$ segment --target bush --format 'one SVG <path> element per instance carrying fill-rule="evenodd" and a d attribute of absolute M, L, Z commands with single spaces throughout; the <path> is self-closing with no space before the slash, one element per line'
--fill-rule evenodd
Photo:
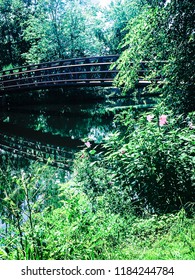
<path fill-rule="evenodd" d="M 58 171 L 47 165 L 42 166 L 41 164 L 32 164 L 19 170 L 15 169 L 14 165 L 7 161 L 7 166 L 0 169 L 0 212 L 1 216 L 0 223 L 0 244 L 2 244 L 2 248 L 0 252 L 0 255 L 15 259 L 38 259 L 42 257 L 42 254 L 40 250 L 40 242 L 35 230 L 36 227 L 39 222 L 36 218 L 37 213 L 44 211 L 44 209 L 51 209 L 59 207 L 61 204 L 59 198 L 59 188 L 58 184 L 60 179 L 63 183 L 64 172 Z"/>
<path fill-rule="evenodd" d="M 131 203 L 125 199 L 125 194 L 117 183 L 112 178 L 112 169 L 108 172 L 106 161 L 101 162 L 98 155 L 94 157 L 94 151 L 89 147 L 80 155 L 86 154 L 81 164 L 87 162 L 91 165 L 88 171 L 100 171 L 94 174 L 94 178 L 97 183 L 90 193 L 90 185 L 85 187 L 85 193 L 82 189 L 85 183 L 89 182 L 87 177 L 80 184 L 73 178 L 64 184 L 59 184 L 59 174 L 54 174 L 50 183 L 51 169 L 47 166 L 40 168 L 36 164 L 34 170 L 29 168 L 30 174 L 22 173 L 20 177 L 17 173 L 6 181 L 4 175 L 1 181 L 8 195 L 2 201 L 1 207 L 9 211 L 3 215 L 6 226 L 0 228 L 0 259 L 80 259 L 84 260 L 91 259 L 194 259 L 194 219 L 187 218 L 183 208 L 178 214 L 168 214 L 164 215 L 150 214 L 142 218 L 134 216 L 130 207 Z M 107 179 L 113 180 L 110 189 L 106 189 Z M 102 181 L 103 189 L 97 189 Z M 37 191 L 37 183 L 41 185 Z M 74 175 L 78 176 L 76 169 Z"/>
<path fill-rule="evenodd" d="M 80 154 L 76 162 L 76 180 L 88 195 L 95 198 L 102 195 L 111 211 L 127 214 L 135 208 L 138 214 L 151 213 L 161 213 L 177 211 L 183 207 L 188 208 L 195 201 L 194 176 L 194 165 L 195 143 L 193 119 L 193 113 L 186 119 L 182 115 L 174 116 L 172 112 L 165 109 L 163 107 L 157 106 L 152 112 L 142 114 L 132 111 L 124 112 L 117 116 L 116 121 L 118 129 L 105 140 L 104 148 L 106 151 L 104 156 L 92 158 L 89 146 L 83 155 Z"/>
<path fill-rule="evenodd" d="M 117 145 L 115 135 L 110 137 L 105 146 L 108 150 L 106 157 L 107 166 L 112 169 L 115 174 L 115 182 L 121 185 L 121 190 L 123 190 L 131 196 L 131 202 L 135 204 L 140 209 L 158 213 L 171 212 L 177 210 L 195 200 L 194 178 L 194 166 L 195 140 L 192 121 L 184 119 L 182 115 L 176 117 L 170 112 L 163 111 L 157 107 L 153 112 L 139 116 L 135 116 L 131 111 L 124 114 L 118 118 L 125 133 L 118 134 L 117 139 Z"/>

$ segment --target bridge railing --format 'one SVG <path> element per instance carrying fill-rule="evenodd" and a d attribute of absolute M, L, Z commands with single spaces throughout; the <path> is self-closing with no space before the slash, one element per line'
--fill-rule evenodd
<path fill-rule="evenodd" d="M 50 68 L 67 65 L 71 65 L 80 64 L 89 63 L 108 62 L 113 62 L 117 60 L 119 56 L 117 55 L 110 55 L 106 56 L 99 56 L 89 57 L 77 58 L 61 60 L 54 61 L 50 62 L 46 62 L 35 64 L 21 66 L 14 68 L 0 71 L 0 77 L 3 76 L 17 73 L 18 72 L 24 72 L 38 69 L 37 70 L 45 68 Z"/>
<path fill-rule="evenodd" d="M 9 77 L 10 76 L 16 76 L 20 74 L 21 75 L 34 71 L 38 73 L 39 72 L 44 69 L 48 71 L 51 70 L 51 71 L 59 68 L 59 67 L 63 68 L 63 66 L 71 66 L 69 67 L 76 65 L 89 64 L 102 63 L 106 62 L 110 64 L 109 62 L 113 62 L 117 60 L 118 56 L 114 55 L 113 56 L 99 57 L 92 57 L 84 58 L 70 59 L 62 60 L 51 62 L 42 63 L 38 64 L 23 66 L 11 69 L 0 71 L 0 77 L 5 79 Z"/>
<path fill-rule="evenodd" d="M 119 56 L 117 55 L 109 55 L 111 56 L 91 57 L 79 58 L 62 60 L 31 65 L 16 68 L 8 70 L 0 71 L 0 93 L 4 92 L 16 90 L 22 90 L 46 88 L 53 87 L 76 86 L 111 86 L 115 77 L 118 72 L 117 68 L 111 70 L 111 64 L 117 60 Z M 139 81 L 139 85 L 144 86 L 151 82 L 145 80 L 150 62 L 148 61 L 141 61 L 140 64 L 140 68 L 138 73 Z M 159 77 L 156 78 L 158 81 Z"/>
<path fill-rule="evenodd" d="M 110 70 L 110 65 L 119 58 L 117 55 L 109 55 L 111 56 L 97 57 L 89 57 L 83 58 L 69 59 L 51 62 L 42 63 L 38 64 L 25 66 L 3 71 L 0 72 L 0 91 L 7 90 L 35 88 L 40 88 L 54 86 L 74 85 L 78 85 L 83 84 L 83 85 L 103 83 L 107 84 L 111 84 L 115 76 L 116 76 L 117 70 Z"/>

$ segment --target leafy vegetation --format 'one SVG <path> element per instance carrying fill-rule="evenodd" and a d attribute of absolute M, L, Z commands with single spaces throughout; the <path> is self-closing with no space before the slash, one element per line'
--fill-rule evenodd
<path fill-rule="evenodd" d="M 102 159 L 94 158 L 95 151 L 87 148 L 85 152 L 81 154 L 75 167 L 77 174 L 76 178 L 90 196 L 96 197 L 100 195 L 108 197 L 111 192 L 112 196 L 110 203 L 117 213 L 128 213 L 136 206 L 138 213 L 151 212 L 159 213 L 172 212 L 183 207 L 187 207 L 194 202 L 195 197 L 194 186 L 194 154 L 195 150 L 194 141 L 194 131 L 190 128 L 194 118 L 192 114 L 187 120 L 181 115 L 175 117 L 171 111 L 164 111 L 160 105 L 160 109 L 156 108 L 150 113 L 140 114 L 133 111 L 120 113 L 116 120 L 118 124 L 118 129 L 107 138 L 104 145 L 105 153 Z"/>
<path fill-rule="evenodd" d="M 144 93 L 158 93 L 162 97 L 154 109 L 143 112 L 133 109 L 119 113 L 115 119 L 115 130 L 104 139 L 103 143 L 94 147 L 90 139 L 85 139 L 83 150 L 76 154 L 70 173 L 37 164 L 16 163 L 17 167 L 7 159 L 0 149 L 1 162 L 0 181 L 0 259 L 7 259 L 194 259 L 195 235 L 194 209 L 195 203 L 195 165 L 194 156 L 195 152 L 194 77 L 194 3 L 189 0 L 182 1 L 142 0 L 127 1 L 118 0 L 112 1 L 109 7 L 104 10 L 98 6 L 94 7 L 92 1 L 62 1 L 58 0 L 46 1 L 1 0 L 0 5 L 0 45 L 2 52 L 0 56 L 0 66 L 6 69 L 20 64 L 82 56 L 108 54 L 113 52 L 121 54 L 115 66 L 120 70 L 115 84 L 122 89 L 124 94 L 131 89 L 136 97 L 136 88 L 139 78 L 151 82 L 144 88 Z M 140 72 L 143 60 L 146 72 Z M 37 127 L 43 124 L 38 121 Z"/>
<path fill-rule="evenodd" d="M 99 154 L 99 146 L 93 147 L 89 141 L 85 142 L 85 148 L 76 155 L 70 178 L 54 169 L 52 174 L 52 167 L 35 165 L 28 169 L 22 168 L 20 172 L 14 171 L 13 166 L 1 172 L 1 219 L 5 226 L 1 230 L 1 258 L 7 259 L 134 259 L 194 259 L 194 202 L 195 198 L 194 187 L 194 137 L 193 130 L 194 114 L 190 113 L 186 120 L 182 115 L 176 117 L 171 111 L 164 111 L 160 105 L 152 111 L 144 114 L 136 111 L 130 111 L 119 114 L 116 118 L 116 131 L 106 138 Z"/>
<path fill-rule="evenodd" d="M 16 174 L 12 177 L 7 173 L 9 185 L 15 189 L 8 193 L 9 189 L 1 189 L 1 200 L 2 204 L 1 215 L 4 225 L 0 232 L 1 238 L 0 259 L 100 259 L 193 259 L 195 254 L 194 249 L 194 218 L 187 218 L 184 208 L 176 214 L 168 214 L 160 216 L 156 214 L 148 214 L 144 217 L 137 217 L 133 214 L 126 216 L 112 212 L 112 203 L 108 209 L 108 201 L 106 197 L 98 197 L 95 210 L 91 201 L 90 197 L 83 192 L 81 186 L 77 185 L 71 180 L 66 183 L 59 183 L 59 174 L 54 177 L 48 177 L 48 166 L 39 167 L 36 165 L 30 168 L 35 172 L 27 175 L 23 170 L 21 174 Z M 1 173 L 1 185 L 4 177 Z"/>
<path fill-rule="evenodd" d="M 194 2 L 186 0 L 184 1 L 146 1 L 150 5 L 145 5 L 139 15 L 129 22 L 126 27 L 127 33 L 123 40 L 121 46 L 124 50 L 118 61 L 117 66 L 120 71 L 118 76 L 117 85 L 123 87 L 124 91 L 134 87 L 138 80 L 138 75 L 140 68 L 140 62 L 145 60 L 145 66 L 147 71 L 142 79 L 151 81 L 151 85 L 144 90 L 151 92 L 159 92 L 163 95 L 165 105 L 179 113 L 185 113 L 189 111 L 194 111 L 194 79 L 195 75 L 193 63 L 195 57 L 194 19 Z M 158 78 L 161 83 L 155 83 Z"/>
<path fill-rule="evenodd" d="M 141 9 L 142 0 L 130 1 L 114 0 L 109 7 L 103 8 L 92 0 L 88 1 L 82 0 L 48 0 L 33 1 L 17 0 L 2 0 L 0 3 L 0 36 L 1 40 L 0 44 L 2 51 L 0 55 L 0 68 L 11 64 L 16 66 L 26 63 L 34 63 L 83 56 L 113 54 L 119 53 L 118 45 L 125 33 L 124 28 L 129 20 L 135 17 Z"/>

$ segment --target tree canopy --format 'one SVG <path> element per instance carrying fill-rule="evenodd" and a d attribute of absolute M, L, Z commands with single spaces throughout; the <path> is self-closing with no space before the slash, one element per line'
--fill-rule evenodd
<path fill-rule="evenodd" d="M 137 16 L 142 9 L 143 1 L 139 0 L 134 0 L 130 1 L 124 0 L 119 0 L 111 1 L 109 6 L 103 8 L 93 1 L 69 0 L 45 0 L 35 1 L 13 0 L 0 0 L 0 28 L 1 46 L 2 52 L 0 56 L 0 67 L 8 66 L 10 63 L 14 66 L 26 63 L 32 63 L 72 57 L 109 54 L 111 53 L 115 54 L 122 51 L 117 47 L 126 33 L 125 28 L 129 20 Z"/>
<path fill-rule="evenodd" d="M 194 68 L 195 52 L 195 36 L 194 23 L 195 21 L 194 2 L 186 0 L 184 1 L 148 1 L 138 16 L 128 22 L 126 29 L 127 33 L 120 47 L 124 50 L 118 62 L 119 75 L 117 84 L 123 87 L 125 91 L 133 87 L 138 79 L 138 72 L 141 61 L 148 61 L 148 71 L 146 79 L 153 80 L 160 77 L 162 82 L 158 87 L 154 82 L 148 90 L 155 90 L 165 94 L 166 100 L 166 104 L 171 106 L 180 111 L 190 111 L 194 110 L 194 90 L 195 72 Z M 128 66 L 133 63 L 132 67 Z"/>

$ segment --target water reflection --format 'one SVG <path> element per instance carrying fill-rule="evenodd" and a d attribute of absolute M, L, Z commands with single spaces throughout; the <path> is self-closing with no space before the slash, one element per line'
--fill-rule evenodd
<path fill-rule="evenodd" d="M 125 96 L 121 96 L 120 92 L 116 90 L 112 91 L 100 89 L 100 93 L 96 93 L 95 88 L 92 92 L 87 90 L 69 93 L 69 92 L 63 92 L 31 93 L 10 95 L 8 99 L 10 106 L 8 110 L 0 113 L 0 126 L 1 132 L 5 133 L 8 132 L 17 136 L 21 136 L 30 140 L 44 142 L 44 144 L 59 145 L 63 146 L 67 142 L 71 148 L 78 144 L 78 140 L 90 139 L 97 143 L 101 143 L 104 136 L 114 128 L 112 123 L 114 114 L 109 112 L 114 108 L 120 108 L 120 110 L 132 105 L 136 105 L 138 101 L 134 100 L 133 95 Z M 145 93 L 139 92 L 139 104 L 142 105 L 153 104 L 153 97 L 145 96 Z M 141 97 L 143 93 L 143 98 Z"/>
<path fill-rule="evenodd" d="M 38 131 L 56 136 L 67 137 L 73 139 L 83 139 L 88 138 L 92 140 L 97 143 L 101 142 L 103 137 L 112 129 L 112 117 L 105 114 L 105 108 L 104 104 L 92 104 L 68 105 L 63 104 L 61 105 L 54 105 L 34 106 L 18 107 L 5 112 L 0 114 L 1 121 L 10 125 L 16 126 L 24 129 L 30 129 L 33 131 Z M 13 129 L 14 134 L 18 130 L 18 136 L 20 136 L 19 129 Z"/>

